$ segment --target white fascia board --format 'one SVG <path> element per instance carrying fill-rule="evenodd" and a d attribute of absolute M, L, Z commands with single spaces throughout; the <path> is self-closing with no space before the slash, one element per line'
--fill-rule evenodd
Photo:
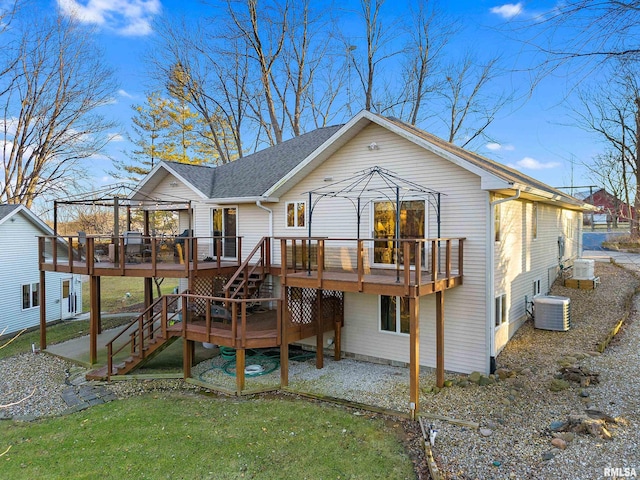
<path fill-rule="evenodd" d="M 237 197 L 215 198 L 208 199 L 202 203 L 209 204 L 236 204 L 251 203 L 255 204 L 256 201 L 271 203 L 275 203 L 279 201 L 278 197 L 251 196 L 253 197 Z"/>
<path fill-rule="evenodd" d="M 163 162 L 161 162 L 149 172 L 145 178 L 140 182 L 135 191 L 135 192 L 130 195 L 129 198 L 135 200 L 138 193 L 143 190 L 144 186 L 154 177 L 161 168 L 165 170 L 188 187 L 192 191 L 198 196 L 202 199 L 209 199 L 206 195 L 198 189 L 193 186 L 190 182 L 180 175 L 168 165 Z"/>
<path fill-rule="evenodd" d="M 564 196 L 548 191 L 538 189 L 529 185 L 515 184 L 513 188 L 519 189 L 524 193 L 537 196 L 549 203 L 555 203 L 561 206 L 565 206 L 569 208 L 584 210 L 589 211 L 594 211 L 598 210 L 596 206 L 580 201 L 579 199 L 575 199 L 577 203 L 573 203 L 567 200 Z"/>
<path fill-rule="evenodd" d="M 264 197 L 270 197 L 275 194 L 275 192 L 298 174 L 302 170 L 317 159 L 330 147 L 335 143 L 347 132 L 360 122 L 367 124 L 371 122 L 372 118 L 371 114 L 366 111 L 362 111 L 355 116 L 308 156 L 308 157 L 272 186 L 264 193 Z"/>

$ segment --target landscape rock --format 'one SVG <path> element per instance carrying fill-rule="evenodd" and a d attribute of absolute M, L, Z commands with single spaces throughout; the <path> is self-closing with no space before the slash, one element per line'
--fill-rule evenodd
<path fill-rule="evenodd" d="M 480 379 L 483 375 L 479 372 L 478 371 L 474 371 L 469 375 L 468 380 L 471 382 L 478 384 Z"/>
<path fill-rule="evenodd" d="M 554 379 L 550 382 L 549 386 L 549 390 L 553 392 L 557 392 L 565 390 L 569 388 L 570 386 L 569 382 L 565 380 L 559 379 Z"/>
<path fill-rule="evenodd" d="M 551 440 L 551 444 L 555 447 L 560 449 L 561 450 L 565 450 L 567 446 L 567 445 L 566 441 L 561 438 L 556 437 Z"/>
<path fill-rule="evenodd" d="M 493 432 L 491 429 L 487 428 L 480 428 L 479 432 L 483 437 L 487 437 L 491 436 Z"/>

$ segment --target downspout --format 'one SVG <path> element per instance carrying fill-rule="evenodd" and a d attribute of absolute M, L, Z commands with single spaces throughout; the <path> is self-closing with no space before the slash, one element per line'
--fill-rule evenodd
<path fill-rule="evenodd" d="M 269 214 L 269 238 L 272 239 L 273 237 L 273 211 L 263 205 L 262 204 L 261 200 L 257 200 L 256 202 L 256 206 L 268 212 Z M 270 262 L 273 262 L 273 255 L 274 251 L 273 246 L 270 250 Z"/>
<path fill-rule="evenodd" d="M 489 338 L 490 342 L 490 373 L 494 373 L 496 369 L 495 334 L 495 327 L 494 323 L 495 313 L 495 220 L 495 206 L 507 202 L 519 199 L 522 191 L 518 188 L 515 195 L 510 197 L 494 200 L 489 203 L 490 207 L 489 228 L 489 237 L 490 253 L 488 275 L 487 283 L 490 291 L 489 300 L 488 317 L 487 322 L 489 325 L 488 332 L 490 332 Z"/>

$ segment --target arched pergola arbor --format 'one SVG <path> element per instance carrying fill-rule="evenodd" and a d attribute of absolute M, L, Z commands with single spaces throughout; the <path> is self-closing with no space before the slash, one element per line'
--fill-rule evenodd
<path fill-rule="evenodd" d="M 320 188 L 307 192 L 309 209 L 308 216 L 308 237 L 312 238 L 312 227 L 313 213 L 318 203 L 324 198 L 342 198 L 350 201 L 356 211 L 357 227 L 357 239 L 361 239 L 361 227 L 362 215 L 366 208 L 375 201 L 387 200 L 393 207 L 395 217 L 394 248 L 394 262 L 396 266 L 397 278 L 399 282 L 399 258 L 398 251 L 399 247 L 402 203 L 408 198 L 415 199 L 424 199 L 426 204 L 432 208 L 436 215 L 437 237 L 441 237 L 441 198 L 444 194 L 409 180 L 399 177 L 396 173 L 378 166 L 374 166 L 366 170 L 361 171 L 346 179 L 334 182 Z"/>

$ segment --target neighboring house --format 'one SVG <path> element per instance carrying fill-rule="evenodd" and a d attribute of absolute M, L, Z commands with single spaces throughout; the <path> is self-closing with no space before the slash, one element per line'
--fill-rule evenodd
<path fill-rule="evenodd" d="M 313 208 L 311 236 L 334 238 L 356 238 L 358 226 L 353 201 L 329 195 L 309 206 L 309 193 L 377 165 L 441 195 L 440 227 L 428 199 L 411 196 L 404 212 L 414 219 L 413 227 L 404 222 L 400 237 L 464 237 L 464 285 L 446 291 L 445 336 L 445 369 L 459 372 L 492 371 L 496 356 L 526 318 L 526 303 L 536 294 L 548 292 L 560 269 L 581 253 L 582 210 L 590 208 L 578 200 L 510 168 L 457 147 L 402 122 L 363 111 L 345 125 L 319 129 L 226 165 L 213 168 L 166 162 L 159 163 L 141 183 L 136 198 L 152 197 L 190 199 L 192 211 L 181 211 L 181 229 L 193 228 L 193 236 L 242 236 L 242 259 L 248 254 L 262 236 L 304 236 L 309 234 L 309 211 Z M 409 338 L 406 324 L 400 322 L 407 314 L 403 303 L 384 295 L 345 293 L 342 349 L 351 355 L 409 363 Z M 436 366 L 435 297 L 429 295 L 420 297 L 420 366 Z M 360 238 L 376 237 L 378 226 L 392 234 L 393 227 L 385 210 L 391 204 L 382 191 L 361 209 Z M 235 245 L 228 245 L 228 256 L 235 257 Z M 397 317 L 398 325 L 388 325 L 389 317 Z M 279 256 L 278 244 L 273 255 Z"/>
<path fill-rule="evenodd" d="M 621 199 L 602 188 L 592 193 L 588 192 L 581 192 L 574 195 L 587 203 L 594 205 L 597 209 L 593 214 L 593 222 L 596 224 L 607 224 L 615 226 L 620 222 L 628 222 L 636 216 L 634 207 L 629 205 Z M 590 225 L 592 220 L 592 215 L 585 215 L 584 219 L 585 225 Z"/>
<path fill-rule="evenodd" d="M 23 205 L 0 205 L 0 289 L 3 293 L 3 302 L 0 311 L 0 333 L 14 333 L 26 328 L 38 327 L 40 321 L 40 274 L 38 260 L 38 236 L 53 234 L 53 230 Z M 55 321 L 72 317 L 81 306 L 81 279 L 78 275 L 46 272 L 47 293 L 46 298 L 47 322 Z M 60 245 L 61 259 L 64 246 Z"/>

